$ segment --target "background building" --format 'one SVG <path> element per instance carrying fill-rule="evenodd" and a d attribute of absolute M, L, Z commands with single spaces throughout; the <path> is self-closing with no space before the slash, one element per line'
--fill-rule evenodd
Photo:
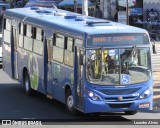
<path fill-rule="evenodd" d="M 153 8 L 155 12 L 156 10 L 157 12 L 157 16 L 158 14 L 157 18 L 159 18 L 156 20 L 160 20 L 160 0 L 143 0 L 143 19 L 146 20 L 147 20 L 148 16 L 149 11 L 148 13 L 149 10 L 150 12 Z"/>
<path fill-rule="evenodd" d="M 149 11 L 152 9 L 156 10 L 158 15 L 158 20 L 160 20 L 160 0 L 128 0 L 129 2 L 129 10 L 130 14 L 129 12 L 130 17 L 129 20 L 130 20 L 130 24 L 132 24 L 134 18 L 135 19 L 147 20 L 148 12 Z M 100 0 L 100 7 L 103 13 L 103 18 L 107 19 L 114 20 L 115 16 L 116 13 L 120 11 L 125 11 L 125 7 L 121 6 L 120 4 L 124 3 L 122 2 L 126 3 L 126 0 Z"/>

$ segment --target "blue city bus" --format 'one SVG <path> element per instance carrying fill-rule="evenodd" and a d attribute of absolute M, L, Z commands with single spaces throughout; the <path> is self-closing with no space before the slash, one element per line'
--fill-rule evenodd
<path fill-rule="evenodd" d="M 26 8 L 10 9 L 6 11 L 4 15 L 2 33 L 3 31 L 3 70 L 12 78 L 20 82 L 24 87 L 26 94 L 30 95 L 35 90 L 47 96 L 48 98 L 55 99 L 65 104 L 68 112 L 72 114 L 77 114 L 77 112 L 90 113 L 123 112 L 126 114 L 135 114 L 141 109 L 152 110 L 153 103 L 152 99 L 153 95 L 153 78 L 152 71 L 150 39 L 146 30 L 102 19 L 100 19 L 58 9 L 44 9 L 38 8 Z"/>

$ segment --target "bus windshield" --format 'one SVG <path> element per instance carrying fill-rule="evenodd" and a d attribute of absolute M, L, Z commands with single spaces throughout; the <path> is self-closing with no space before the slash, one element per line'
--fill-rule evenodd
<path fill-rule="evenodd" d="M 151 66 L 150 49 L 148 48 L 139 48 L 133 47 L 133 48 L 113 49 L 102 49 L 104 50 L 99 49 L 95 50 L 96 49 L 88 50 L 86 52 L 86 75 L 88 82 L 95 84 L 102 85 L 110 85 L 129 84 L 133 84 L 147 81 L 151 75 Z"/>

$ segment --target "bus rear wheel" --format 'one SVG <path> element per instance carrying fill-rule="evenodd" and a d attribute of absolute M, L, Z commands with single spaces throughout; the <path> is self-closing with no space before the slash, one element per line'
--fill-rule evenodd
<path fill-rule="evenodd" d="M 125 111 L 125 114 L 128 115 L 134 115 L 138 112 L 136 111 Z"/>
<path fill-rule="evenodd" d="M 23 78 L 23 83 L 25 90 L 26 93 L 29 97 L 31 95 L 32 91 L 30 87 L 30 81 L 29 76 L 27 71 L 25 71 Z"/>
<path fill-rule="evenodd" d="M 67 112 L 68 112 L 72 115 L 77 115 L 78 113 L 78 112 L 74 107 L 74 101 L 73 96 L 70 89 L 69 88 L 66 92 L 66 96 L 65 100 L 66 108 Z"/>

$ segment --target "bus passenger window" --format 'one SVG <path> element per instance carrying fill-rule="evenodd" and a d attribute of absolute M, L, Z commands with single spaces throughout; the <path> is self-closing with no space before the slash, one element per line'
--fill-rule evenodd
<path fill-rule="evenodd" d="M 34 40 L 33 51 L 38 54 L 41 55 L 43 55 L 43 42 L 36 40 Z"/>
<path fill-rule="evenodd" d="M 53 60 L 55 60 L 59 62 L 63 63 L 64 49 L 64 40 L 65 42 L 64 38 L 65 39 L 63 35 L 58 34 L 54 34 L 56 35 L 53 37 L 55 37 L 53 47 Z"/>
<path fill-rule="evenodd" d="M 43 41 L 43 30 L 42 29 L 37 27 L 36 30 L 36 39 L 40 41 Z"/>
<path fill-rule="evenodd" d="M 11 37 L 11 32 L 7 30 L 4 29 L 4 34 L 3 32 L 4 37 L 3 35 L 3 41 L 7 43 L 11 43 L 10 39 Z"/>
<path fill-rule="evenodd" d="M 66 65 L 73 66 L 73 59 L 74 51 L 73 53 L 74 42 L 73 38 L 68 37 L 67 36 L 65 41 L 67 41 L 65 43 L 66 45 L 64 57 L 64 62 Z"/>
<path fill-rule="evenodd" d="M 10 19 L 6 19 L 6 30 L 11 31 L 11 20 Z"/>
<path fill-rule="evenodd" d="M 26 36 L 28 37 L 32 37 L 32 26 L 31 25 L 27 25 L 27 31 Z"/>
<path fill-rule="evenodd" d="M 59 34 L 56 34 L 55 39 L 55 44 L 57 47 L 64 48 L 64 36 Z"/>
<path fill-rule="evenodd" d="M 73 45 L 74 43 L 72 38 L 68 37 L 67 42 L 67 50 L 72 51 L 73 49 Z"/>
<path fill-rule="evenodd" d="M 4 18 L 4 28 L 3 37 L 3 41 L 7 43 L 11 43 L 11 39 L 10 41 L 11 35 L 11 20 L 6 18 L 5 20 Z"/>
<path fill-rule="evenodd" d="M 18 38 L 19 42 L 18 40 L 19 47 L 23 47 L 23 31 L 24 33 L 23 28 L 23 24 L 21 23 L 19 23 L 19 40 Z"/>
<path fill-rule="evenodd" d="M 24 28 L 24 40 L 23 38 L 24 41 L 23 46 L 24 44 L 24 49 L 31 51 L 33 50 L 33 42 L 31 37 L 32 35 L 32 26 L 27 24 L 27 26 L 25 23 Z"/>

